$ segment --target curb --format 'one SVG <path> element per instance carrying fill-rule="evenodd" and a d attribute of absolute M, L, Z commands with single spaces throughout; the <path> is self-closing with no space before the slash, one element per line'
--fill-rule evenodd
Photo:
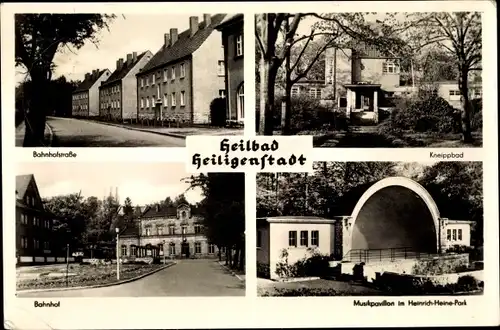
<path fill-rule="evenodd" d="M 45 124 L 48 129 L 49 132 L 49 136 L 48 147 L 51 147 L 53 142 L 53 131 L 51 127 L 49 126 L 47 122 Z"/>
<path fill-rule="evenodd" d="M 242 277 L 237 274 L 232 270 L 225 265 L 224 266 L 223 262 L 218 261 L 219 265 L 221 266 L 228 271 L 234 276 L 241 281 L 245 281 Z"/>
<path fill-rule="evenodd" d="M 71 287 L 65 288 L 57 288 L 43 289 L 21 290 L 16 290 L 16 294 L 30 293 L 45 292 L 68 291 L 82 289 L 89 289 L 105 287 L 119 285 L 135 281 L 170 267 L 176 265 L 176 262 L 173 263 L 141 275 L 135 277 L 130 279 L 124 280 L 117 282 L 88 286 Z"/>
<path fill-rule="evenodd" d="M 101 124 L 116 127 L 118 127 L 130 130 L 145 132 L 160 135 L 174 137 L 184 139 L 186 139 L 186 136 L 184 135 L 172 133 L 158 132 L 140 128 L 130 127 L 129 127 L 122 125 L 112 123 L 96 121 L 86 120 L 82 119 L 82 121 Z"/>
<path fill-rule="evenodd" d="M 322 279 L 319 277 L 300 277 L 298 278 L 294 278 L 282 279 L 274 280 L 275 282 L 282 283 L 288 283 L 301 282 L 312 281 Z"/>

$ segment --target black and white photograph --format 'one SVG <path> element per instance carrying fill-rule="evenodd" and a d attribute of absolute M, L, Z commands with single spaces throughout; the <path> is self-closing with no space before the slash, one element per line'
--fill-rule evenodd
<path fill-rule="evenodd" d="M 18 165 L 16 180 L 16 283 L 17 297 L 108 297 L 193 296 L 245 296 L 245 252 L 244 173 L 232 173 L 189 174 L 182 163 L 127 164 L 115 163 L 22 163 Z"/>
<path fill-rule="evenodd" d="M 70 14 L 15 14 L 15 137 L 17 147 L 184 147 L 186 137 L 192 135 L 243 135 L 244 117 L 243 48 L 243 14 L 95 14 L 74 13 Z"/>
<path fill-rule="evenodd" d="M 315 162 L 313 173 L 258 173 L 257 178 L 257 271 L 259 296 L 412 296 L 435 295 L 482 295 L 484 290 L 483 249 L 483 171 L 481 162 L 405 162 Z"/>
<path fill-rule="evenodd" d="M 349 12 L 345 13 L 265 13 L 255 15 L 256 49 L 256 130 L 259 135 L 313 135 L 315 147 L 454 147 L 482 147 L 482 12 L 413 12 L 375 13 Z"/>

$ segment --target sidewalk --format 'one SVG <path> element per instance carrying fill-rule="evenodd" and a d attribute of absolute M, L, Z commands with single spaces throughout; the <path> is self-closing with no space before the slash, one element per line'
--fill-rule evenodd
<path fill-rule="evenodd" d="M 181 138 L 185 139 L 187 136 L 196 135 L 224 136 L 244 135 L 244 128 L 228 128 L 196 127 L 187 127 L 183 128 L 169 127 L 146 127 L 139 125 L 130 125 L 113 123 L 98 121 L 86 120 L 96 123 L 112 126 L 124 128 L 126 129 L 140 131 L 169 136 Z"/>
<path fill-rule="evenodd" d="M 18 147 L 23 147 L 23 145 L 26 127 L 25 122 L 24 120 L 20 125 L 16 127 L 15 134 L 15 146 Z M 45 127 L 44 138 L 44 146 L 50 147 L 52 142 L 52 133 L 50 128 L 47 123 Z"/>

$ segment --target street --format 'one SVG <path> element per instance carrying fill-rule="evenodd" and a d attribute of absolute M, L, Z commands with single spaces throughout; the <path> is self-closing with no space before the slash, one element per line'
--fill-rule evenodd
<path fill-rule="evenodd" d="M 245 296 L 245 283 L 229 273 L 215 259 L 195 259 L 193 260 L 179 260 L 176 265 L 172 266 L 133 282 L 112 286 L 99 288 L 62 291 L 29 293 L 18 293 L 17 297 L 135 297 L 168 296 Z"/>
<path fill-rule="evenodd" d="M 53 136 L 52 147 L 151 147 L 155 146 L 162 147 L 185 147 L 185 140 L 180 138 L 139 131 L 131 130 L 119 127 L 81 120 L 69 118 L 53 117 L 47 117 L 47 123 L 52 128 Z"/>

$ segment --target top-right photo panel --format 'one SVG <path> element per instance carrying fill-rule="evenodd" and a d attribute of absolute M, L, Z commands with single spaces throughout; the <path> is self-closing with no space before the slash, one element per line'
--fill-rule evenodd
<path fill-rule="evenodd" d="M 482 147 L 482 24 L 480 12 L 425 12 L 371 13 L 352 12 L 348 13 L 264 13 L 255 16 L 256 78 L 256 130 L 258 135 L 313 135 L 314 147 L 392 148 L 431 147 L 457 148 Z"/>

